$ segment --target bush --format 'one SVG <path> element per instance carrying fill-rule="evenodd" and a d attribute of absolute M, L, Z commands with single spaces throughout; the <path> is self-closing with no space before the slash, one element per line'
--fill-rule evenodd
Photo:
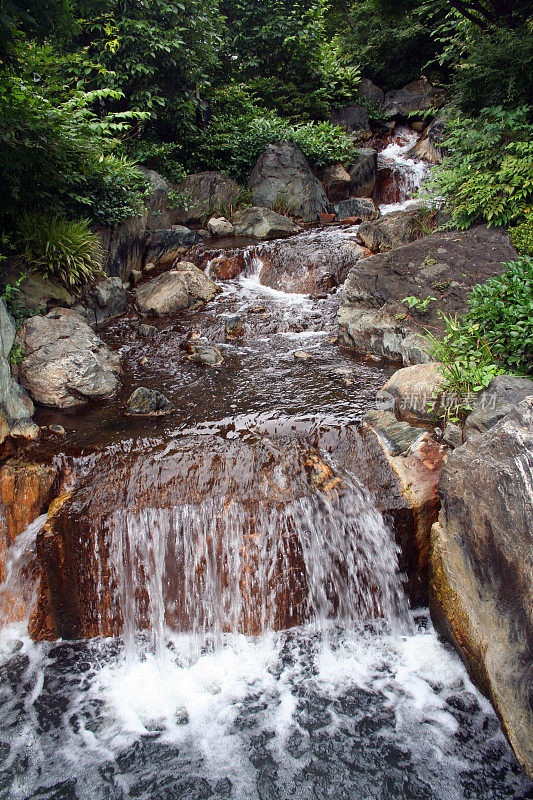
<path fill-rule="evenodd" d="M 290 140 L 299 145 L 303 153 L 313 166 L 321 167 L 333 162 L 349 160 L 354 154 L 354 144 L 342 129 L 327 122 L 293 125 L 271 113 L 267 115 L 248 120 L 244 118 L 218 121 L 207 131 L 203 141 L 200 168 L 222 169 L 231 173 L 237 180 L 246 181 L 258 157 L 270 143 Z"/>
<path fill-rule="evenodd" d="M 523 257 L 506 265 L 507 269 L 503 274 L 475 287 L 468 301 L 469 311 L 461 318 L 443 316 L 445 331 L 441 340 L 429 334 L 430 352 L 434 358 L 444 363 L 444 391 L 457 394 L 458 398 L 453 414 L 460 418 L 470 409 L 469 403 L 461 399 L 486 387 L 495 375 L 509 372 L 533 376 L 533 258 Z"/>
<path fill-rule="evenodd" d="M 457 113 L 449 119 L 446 139 L 443 144 L 446 154 L 443 164 L 433 168 L 428 188 L 436 195 L 444 195 L 451 215 L 450 225 L 464 230 L 478 220 L 484 220 L 490 225 L 521 224 L 533 203 L 533 125 L 530 121 L 530 108 L 525 106 L 511 111 L 498 107 L 483 109 L 475 120 Z"/>
<path fill-rule="evenodd" d="M 524 222 L 517 226 L 509 230 L 510 238 L 518 252 L 522 255 L 533 256 L 533 214 L 530 212 Z"/>
<path fill-rule="evenodd" d="M 32 271 L 44 277 L 61 282 L 68 288 L 79 287 L 93 278 L 101 269 L 103 253 L 98 235 L 90 229 L 88 220 L 79 220 L 75 221 L 39 212 L 31 213 L 27 212 L 22 215 L 19 225 L 15 244 L 19 259 Z"/>

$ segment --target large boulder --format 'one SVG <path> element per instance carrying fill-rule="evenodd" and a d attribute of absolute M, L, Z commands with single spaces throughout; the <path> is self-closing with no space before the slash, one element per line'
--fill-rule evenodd
<path fill-rule="evenodd" d="M 380 212 L 374 201 L 369 198 L 363 197 L 353 197 L 334 204 L 334 209 L 337 219 L 341 220 L 346 219 L 357 219 L 360 221 L 366 221 L 378 219 L 380 216 Z"/>
<path fill-rule="evenodd" d="M 377 159 L 377 151 L 369 148 L 360 148 L 357 152 L 356 160 L 348 168 L 351 182 L 350 195 L 356 197 L 370 197 L 374 191 L 376 186 L 378 166 Z"/>
<path fill-rule="evenodd" d="M 19 367 L 19 374 L 22 385 L 28 390 L 35 401 L 44 405 L 60 408 L 67 408 L 81 405 L 92 399 L 111 397 L 117 391 L 120 368 L 120 357 L 106 346 L 79 314 L 71 310 L 57 309 L 42 317 L 33 317 L 25 323 L 19 335 L 24 357 Z"/>
<path fill-rule="evenodd" d="M 465 428 L 465 438 L 468 439 L 488 430 L 508 414 L 524 399 L 533 394 L 533 381 L 527 378 L 505 375 L 494 377 L 488 387 L 475 396 L 473 400 L 473 410 L 466 419 Z"/>
<path fill-rule="evenodd" d="M 332 110 L 330 116 L 330 120 L 333 124 L 343 128 L 347 131 L 356 135 L 359 140 L 369 139 L 372 134 L 367 111 L 364 106 L 346 106 L 344 107 Z"/>
<path fill-rule="evenodd" d="M 391 251 L 354 261 L 344 285 L 342 307 L 339 313 L 342 343 L 362 353 L 385 356 L 408 365 L 429 360 L 427 345 L 423 335 L 427 326 L 435 334 L 442 329 L 441 310 L 447 314 L 464 313 L 467 307 L 467 299 L 473 286 L 503 272 L 502 264 L 517 257 L 506 232 L 500 229 L 480 225 L 463 232 L 437 232 Z M 422 298 L 435 297 L 428 305 L 426 313 L 408 309 L 401 301 L 410 296 Z"/>
<path fill-rule="evenodd" d="M 261 239 L 282 237 L 297 233 L 302 230 L 294 221 L 267 208 L 255 207 L 251 207 L 240 211 L 233 215 L 231 219 L 234 229 L 235 235 Z"/>
<path fill-rule="evenodd" d="M 157 230 L 151 233 L 147 238 L 144 257 L 145 263 L 152 263 L 158 267 L 169 267 L 182 255 L 189 249 L 202 242 L 202 237 L 195 231 L 181 225 L 175 225 L 169 230 Z"/>
<path fill-rule="evenodd" d="M 379 115 L 384 102 L 384 91 L 367 78 L 361 78 L 357 88 L 357 93 L 359 98 L 365 105 L 369 106 L 376 111 Z"/>
<path fill-rule="evenodd" d="M 474 682 L 492 701 L 520 764 L 533 777 L 533 500 L 531 476 L 533 469 L 533 396 L 522 402 L 508 415 L 488 431 L 470 440 L 451 454 L 441 476 L 439 487 L 442 505 L 438 523 L 432 528 L 431 551 L 430 606 L 435 626 L 456 648 L 467 665 Z"/>
<path fill-rule="evenodd" d="M 212 236 L 217 238 L 232 237 L 235 233 L 232 223 L 224 217 L 211 217 L 207 224 L 207 230 Z"/>
<path fill-rule="evenodd" d="M 10 361 L 10 354 L 15 338 L 15 326 L 13 320 L 7 311 L 4 300 L 0 297 L 0 444 L 4 441 L 10 430 L 19 420 L 30 418 L 34 412 L 33 403 L 24 390 L 12 377 Z"/>
<path fill-rule="evenodd" d="M 176 186 L 176 192 L 179 198 L 184 198 L 177 208 L 178 220 L 184 224 L 197 223 L 204 224 L 214 215 L 225 214 L 227 209 L 234 204 L 242 188 L 235 181 L 225 174 L 217 171 L 208 171 L 189 175 Z"/>
<path fill-rule="evenodd" d="M 358 239 L 374 253 L 388 251 L 417 240 L 433 230 L 437 224 L 438 211 L 427 208 L 418 204 L 408 209 L 387 214 L 375 221 L 363 223 L 358 231 Z"/>
<path fill-rule="evenodd" d="M 385 117 L 407 117 L 411 114 L 416 113 L 420 113 L 429 110 L 439 98 L 439 92 L 424 78 L 412 82 L 400 89 L 388 91 L 385 95 L 384 102 L 383 113 Z"/>
<path fill-rule="evenodd" d="M 398 420 L 406 422 L 413 426 L 429 426 L 436 425 L 442 417 L 443 409 L 441 404 L 444 384 L 443 365 L 438 362 L 432 362 L 413 365 L 396 371 L 382 388 L 379 394 L 381 402 L 389 401 L 395 413 Z"/>
<path fill-rule="evenodd" d="M 109 319 L 122 315 L 127 310 L 127 297 L 122 280 L 118 277 L 112 277 L 100 281 L 94 285 L 87 288 L 82 299 L 83 314 L 90 325 L 98 325 L 103 323 Z"/>
<path fill-rule="evenodd" d="M 171 270 L 136 288 L 135 293 L 136 306 L 142 313 L 156 315 L 170 314 L 194 307 L 211 300 L 222 290 L 199 269 L 191 263 L 185 262 L 179 262 L 175 269 Z"/>
<path fill-rule="evenodd" d="M 269 144 L 257 161 L 251 174 L 249 183 L 255 204 L 273 209 L 281 201 L 295 214 L 301 216 L 305 221 L 317 222 L 321 213 L 329 211 L 330 205 L 322 185 L 312 172 L 306 159 L 298 146 L 291 142 Z"/>

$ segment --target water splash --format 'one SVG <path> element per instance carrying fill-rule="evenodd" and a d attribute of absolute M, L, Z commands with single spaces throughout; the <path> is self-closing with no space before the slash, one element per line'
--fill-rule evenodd
<path fill-rule="evenodd" d="M 0 619 L 3 626 L 26 619 L 35 601 L 37 584 L 36 579 L 38 571 L 35 548 L 37 536 L 44 526 L 47 519 L 47 513 L 38 517 L 21 532 L 7 550 L 4 581 L 0 583 Z"/>

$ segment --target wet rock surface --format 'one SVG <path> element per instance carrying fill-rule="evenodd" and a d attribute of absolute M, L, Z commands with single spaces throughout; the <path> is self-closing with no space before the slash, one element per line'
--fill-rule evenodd
<path fill-rule="evenodd" d="M 416 206 L 407 210 L 403 210 L 386 215 L 375 221 L 363 223 L 359 228 L 358 237 L 362 244 L 373 252 L 384 252 L 392 250 L 426 236 L 436 228 L 437 212 L 421 207 Z"/>
<path fill-rule="evenodd" d="M 187 202 L 177 209 L 177 216 L 183 224 L 197 223 L 204 224 L 215 214 L 219 214 L 222 207 L 229 207 L 242 189 L 237 183 L 222 172 L 208 171 L 189 175 L 176 186 L 177 193 L 185 197 Z"/>
<path fill-rule="evenodd" d="M 155 316 L 176 313 L 213 299 L 220 290 L 204 273 L 191 263 L 187 262 L 180 262 L 171 270 L 138 287 L 135 291 L 135 300 L 137 308 L 143 313 Z"/>
<path fill-rule="evenodd" d="M 370 197 L 376 188 L 378 160 L 377 162 L 377 152 L 369 148 L 360 148 L 357 153 L 357 157 L 354 163 L 349 166 L 349 172 L 351 184 L 349 195 L 356 197 Z"/>
<path fill-rule="evenodd" d="M 451 454 L 438 486 L 443 508 L 432 532 L 430 597 L 432 616 L 438 628 L 454 645 L 465 661 L 474 680 L 492 700 L 519 761 L 529 774 L 533 776 L 533 710 L 531 704 L 533 685 L 533 511 L 531 477 L 533 466 L 533 397 L 529 397 L 487 432 L 471 439 Z"/>
<path fill-rule="evenodd" d="M 81 304 L 81 310 L 89 324 L 94 325 L 99 325 L 112 318 L 122 315 L 127 310 L 127 296 L 121 278 L 117 277 L 112 277 L 99 282 L 85 291 Z"/>
<path fill-rule="evenodd" d="M 173 408 L 171 402 L 160 392 L 143 387 L 139 387 L 130 396 L 126 404 L 126 413 L 136 415 L 149 415 L 169 413 Z"/>
<path fill-rule="evenodd" d="M 504 231 L 480 225 L 463 232 L 434 233 L 390 251 L 357 261 L 350 270 L 343 289 L 343 299 L 339 315 L 339 322 L 343 343 L 359 351 L 395 358 L 408 365 L 429 360 L 424 336 L 426 326 L 433 332 L 440 330 L 442 324 L 437 311 L 443 311 L 447 314 L 462 313 L 466 310 L 468 295 L 475 284 L 484 282 L 502 271 L 501 264 L 516 258 L 516 253 Z M 435 301 L 429 301 L 426 313 L 422 314 L 414 310 L 410 312 L 401 301 L 410 295 L 419 298 L 436 297 Z"/>
<path fill-rule="evenodd" d="M 19 370 L 21 383 L 38 403 L 59 408 L 75 407 L 84 404 L 90 399 L 111 397 L 117 391 L 120 369 L 120 356 L 110 350 L 79 315 L 72 311 L 58 309 L 43 317 L 33 317 L 25 323 L 19 335 L 25 356 L 20 365 Z"/>
<path fill-rule="evenodd" d="M 488 430 L 508 414 L 523 400 L 533 394 L 533 381 L 527 378 L 522 378 L 514 376 L 503 375 L 493 378 L 488 387 L 476 395 L 473 400 L 473 410 L 467 418 L 465 425 L 465 438 L 470 438 Z"/>
<path fill-rule="evenodd" d="M 9 358 L 15 339 L 15 325 L 6 308 L 4 300 L 0 298 L 0 443 L 4 441 L 13 425 L 19 420 L 31 417 L 34 412 L 33 403 L 22 387 L 13 379 Z"/>
<path fill-rule="evenodd" d="M 442 364 L 436 363 L 418 364 L 398 370 L 384 385 L 379 395 L 380 405 L 390 404 L 398 420 L 406 422 L 413 426 L 436 426 L 442 417 L 445 410 L 442 403 L 442 398 L 444 378 Z"/>

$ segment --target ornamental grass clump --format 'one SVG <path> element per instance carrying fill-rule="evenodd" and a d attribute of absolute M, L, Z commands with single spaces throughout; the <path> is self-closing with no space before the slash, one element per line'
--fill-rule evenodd
<path fill-rule="evenodd" d="M 91 230 L 87 219 L 71 220 L 55 215 L 51 215 L 41 212 L 26 212 L 21 217 L 18 228 L 16 242 L 19 258 L 31 271 L 51 280 L 57 281 L 70 289 L 79 287 L 93 279 L 101 269 L 103 252 L 98 235 Z"/>

